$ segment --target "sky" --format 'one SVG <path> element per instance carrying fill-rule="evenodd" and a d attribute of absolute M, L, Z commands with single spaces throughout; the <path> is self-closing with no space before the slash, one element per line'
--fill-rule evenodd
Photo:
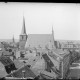
<path fill-rule="evenodd" d="M 0 6 L 0 39 L 12 39 L 14 34 L 15 39 L 19 39 L 19 35 L 21 34 L 22 24 L 23 26 L 23 16 L 25 17 L 26 33 L 29 34 L 51 34 L 52 32 L 52 27 L 53 25 L 54 35 L 55 40 L 80 40 L 80 4 L 72 3 L 27 3 L 29 2 L 23 3 L 14 2 L 12 3 L 2 3 L 1 1 Z"/>

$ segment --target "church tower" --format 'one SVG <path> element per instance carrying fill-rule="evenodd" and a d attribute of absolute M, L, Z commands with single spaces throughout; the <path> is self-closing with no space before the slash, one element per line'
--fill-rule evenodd
<path fill-rule="evenodd" d="M 20 36 L 19 43 L 20 49 L 24 49 L 27 39 L 26 29 L 25 24 L 25 20 L 23 15 L 23 23 L 22 30 Z"/>

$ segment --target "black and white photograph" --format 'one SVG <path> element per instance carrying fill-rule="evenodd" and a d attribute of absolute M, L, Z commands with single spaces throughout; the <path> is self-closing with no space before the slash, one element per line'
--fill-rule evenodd
<path fill-rule="evenodd" d="M 44 3 L 22 2 L 10 2 L 4 3 L 6 2 L 0 2 L 0 79 L 11 80 L 16 80 L 21 79 L 19 80 L 26 79 L 24 80 L 31 79 L 39 80 L 42 79 L 52 79 L 50 80 L 59 79 L 80 79 L 80 3 Z"/>

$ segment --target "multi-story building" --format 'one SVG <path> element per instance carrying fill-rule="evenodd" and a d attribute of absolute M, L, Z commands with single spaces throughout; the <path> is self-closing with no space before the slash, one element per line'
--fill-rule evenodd
<path fill-rule="evenodd" d="M 71 50 L 75 49 L 74 50 L 80 49 L 80 44 L 73 41 L 66 41 L 68 42 L 61 43 L 61 49 L 66 49 Z"/>
<path fill-rule="evenodd" d="M 70 58 L 70 55 L 68 51 L 64 51 L 57 49 L 53 50 L 52 51 L 48 53 L 49 57 L 53 63 L 56 69 L 60 74 L 60 78 L 66 78 L 67 75 L 66 75 L 68 72 L 70 64 L 69 62 Z"/>

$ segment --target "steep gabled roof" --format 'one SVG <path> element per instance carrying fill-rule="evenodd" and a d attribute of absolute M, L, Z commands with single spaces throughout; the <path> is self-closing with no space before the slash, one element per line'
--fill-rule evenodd
<path fill-rule="evenodd" d="M 36 47 L 36 48 L 40 47 L 45 48 L 45 46 L 49 44 L 50 41 L 52 46 L 53 44 L 53 38 L 52 34 L 29 34 L 28 37 L 25 47 Z"/>
<path fill-rule="evenodd" d="M 19 78 L 22 78 L 23 76 L 23 75 L 22 71 L 25 70 L 25 78 L 30 77 L 35 78 L 36 76 L 28 66 L 24 66 L 26 67 L 23 67 L 17 70 L 12 73 L 11 72 L 8 76 L 7 74 L 7 77 L 11 77 L 11 76 Z"/>

